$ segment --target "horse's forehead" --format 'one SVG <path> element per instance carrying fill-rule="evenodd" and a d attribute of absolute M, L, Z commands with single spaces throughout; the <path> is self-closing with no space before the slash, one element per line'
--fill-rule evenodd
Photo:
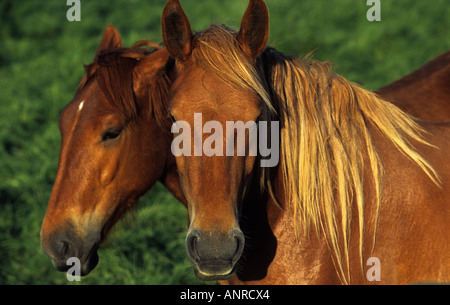
<path fill-rule="evenodd" d="M 97 80 L 94 77 L 89 83 L 85 85 L 77 95 L 75 99 L 72 101 L 73 105 L 73 110 L 75 113 L 82 112 L 96 113 L 97 112 L 101 113 L 103 111 L 112 111 L 113 107 L 103 92 L 98 84 Z"/>
<path fill-rule="evenodd" d="M 79 105 L 78 108 L 78 112 L 79 112 L 83 109 L 85 101 L 86 100 L 82 100 Z"/>
<path fill-rule="evenodd" d="M 261 108 L 261 102 L 259 97 L 255 94 L 246 90 L 233 87 L 229 85 L 214 75 L 200 68 L 197 67 L 192 69 L 185 69 L 179 76 L 172 89 L 172 93 L 170 101 L 170 107 L 176 118 L 178 114 L 201 113 L 216 112 L 226 119 L 245 120 L 252 120 L 259 115 Z"/>
<path fill-rule="evenodd" d="M 65 108 L 61 114 L 60 119 L 60 129 L 63 131 L 72 130 L 72 131 L 92 128 L 93 124 L 98 124 L 100 118 L 114 111 L 114 108 L 107 102 L 106 98 L 99 88 L 94 82 L 91 82 L 79 91 L 76 96 Z"/>

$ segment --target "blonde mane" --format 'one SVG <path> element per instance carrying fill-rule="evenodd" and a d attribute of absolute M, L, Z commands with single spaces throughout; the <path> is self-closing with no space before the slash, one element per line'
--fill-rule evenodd
<path fill-rule="evenodd" d="M 376 216 L 380 207 L 382 195 L 383 166 L 374 143 L 369 126 L 374 126 L 403 154 L 420 167 L 435 183 L 439 183 L 438 176 L 432 167 L 410 144 L 409 139 L 428 145 L 423 137 L 424 131 L 412 118 L 390 103 L 384 101 L 377 96 L 333 73 L 330 64 L 291 58 L 270 48 L 265 50 L 256 63 L 251 63 L 241 50 L 235 38 L 237 33 L 222 27 L 214 26 L 197 36 L 193 52 L 193 59 L 206 70 L 216 75 L 231 86 L 244 89 L 259 95 L 267 106 L 266 119 L 279 120 L 282 128 L 280 138 L 280 153 L 285 191 L 285 200 L 293 210 L 296 234 L 309 234 L 312 227 L 319 234 L 323 234 L 331 252 L 338 275 L 343 283 L 350 283 L 349 243 L 350 225 L 353 209 L 358 213 L 360 262 L 362 268 L 362 259 L 365 197 L 363 175 L 367 172 L 371 173 L 376 196 Z M 270 174 L 264 172 L 261 179 L 273 198 Z M 374 237 L 376 231 L 375 220 Z"/>
<path fill-rule="evenodd" d="M 332 253 L 339 276 L 344 283 L 350 282 L 349 259 L 349 237 L 352 208 L 356 208 L 358 214 L 360 259 L 362 264 L 363 228 L 364 224 L 364 165 L 369 164 L 376 196 L 375 201 L 378 215 L 382 195 L 383 165 L 373 141 L 369 125 L 375 126 L 398 150 L 413 161 L 437 184 L 439 179 L 431 165 L 410 145 L 408 138 L 429 145 L 423 138 L 424 130 L 409 116 L 392 104 L 384 101 L 375 95 L 331 72 L 331 65 L 307 60 L 302 61 L 288 57 L 269 48 L 262 56 L 261 61 L 265 64 L 266 78 L 272 91 L 273 104 L 279 104 L 281 125 L 285 127 L 281 132 L 281 156 L 283 164 L 283 177 L 286 190 L 286 201 L 292 204 L 295 216 L 294 221 L 298 233 L 301 228 L 304 233 L 308 233 L 312 224 L 318 233 L 323 232 Z"/>
<path fill-rule="evenodd" d="M 212 25 L 210 28 L 202 32 L 197 33 L 194 39 L 194 45 L 192 57 L 196 64 L 205 70 L 209 71 L 230 86 L 234 88 L 246 90 L 255 94 L 259 95 L 267 107 L 273 111 L 271 100 L 255 67 L 254 63 L 250 62 L 236 40 L 236 32 L 223 26 Z"/>

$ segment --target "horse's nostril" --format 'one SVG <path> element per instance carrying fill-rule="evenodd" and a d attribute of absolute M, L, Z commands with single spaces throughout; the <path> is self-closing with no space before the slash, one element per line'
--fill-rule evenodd
<path fill-rule="evenodd" d="M 239 252 L 240 248 L 240 241 L 238 237 L 234 237 L 235 241 L 237 246 L 236 245 L 236 250 L 235 254 L 236 256 Z"/>
<path fill-rule="evenodd" d="M 197 238 L 198 240 L 197 236 L 192 236 L 194 237 L 190 238 L 189 245 L 191 249 L 195 251 L 197 242 Z"/>
<path fill-rule="evenodd" d="M 188 251 L 191 257 L 192 258 L 197 261 L 199 260 L 199 256 L 197 250 L 198 234 L 194 231 L 189 234 L 189 235 L 186 242 Z"/>
<path fill-rule="evenodd" d="M 234 263 L 235 262 L 241 257 L 244 247 L 245 242 L 245 238 L 241 230 L 235 230 L 234 235 L 234 239 L 236 243 L 236 250 L 233 259 Z"/>
<path fill-rule="evenodd" d="M 63 257 L 67 256 L 67 255 L 69 251 L 69 243 L 65 241 L 61 241 L 61 253 Z"/>

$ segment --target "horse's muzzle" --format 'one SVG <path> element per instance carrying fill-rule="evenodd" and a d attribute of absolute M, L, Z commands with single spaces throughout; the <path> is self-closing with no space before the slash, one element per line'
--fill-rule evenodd
<path fill-rule="evenodd" d="M 194 229 L 189 232 L 186 239 L 186 246 L 197 277 L 202 280 L 212 280 L 210 281 L 229 279 L 234 275 L 235 270 L 235 266 L 242 254 L 244 248 L 245 240 L 244 236 L 241 230 L 237 229 L 232 229 L 229 233 L 215 232 L 204 232 L 198 229 Z"/>
<path fill-rule="evenodd" d="M 100 241 L 97 234 L 90 234 L 86 237 L 80 238 L 66 231 L 65 232 L 53 233 L 41 236 L 41 247 L 44 253 L 51 258 L 53 264 L 56 269 L 63 272 L 66 272 L 73 267 L 81 269 L 79 271 L 81 276 L 86 275 L 95 268 L 99 260 L 97 252 Z M 71 257 L 78 258 L 80 264 L 77 266 L 72 263 L 68 262 L 69 258 L 73 258 Z"/>

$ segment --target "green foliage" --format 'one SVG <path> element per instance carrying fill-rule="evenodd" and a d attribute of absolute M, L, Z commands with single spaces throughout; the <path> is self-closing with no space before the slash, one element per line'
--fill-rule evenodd
<path fill-rule="evenodd" d="M 68 22 L 65 15 L 69 7 L 61 0 L 30 0 L 26 1 L 2 0 L 0 4 L 0 262 L 0 284 L 68 284 L 65 274 L 54 270 L 50 261 L 41 251 L 39 233 L 57 168 L 60 140 L 57 124 L 60 111 L 72 98 L 76 87 L 83 75 L 83 65 L 91 62 L 106 25 L 112 24 L 120 31 L 124 45 L 129 46 L 140 38 L 161 42 L 160 14 L 166 1 L 158 0 L 81 0 L 81 22 Z M 351 0 L 338 1 L 312 0 L 267 0 L 271 16 L 271 29 L 270 44 L 290 55 L 303 56 L 314 50 L 315 59 L 332 61 L 338 73 L 371 89 L 387 84 L 410 72 L 438 54 L 449 49 L 450 7 L 447 0 L 423 1 L 381 1 L 381 22 L 367 22 L 365 1 Z M 82 284 L 173 284 L 202 283 L 195 278 L 185 252 L 186 210 L 160 184 L 143 197 L 133 211 L 119 223 L 99 251 L 100 263 L 92 273 L 82 279 Z M 181 1 L 194 30 L 200 31 L 212 22 L 238 28 L 248 2 L 240 0 L 191 1 Z"/>

